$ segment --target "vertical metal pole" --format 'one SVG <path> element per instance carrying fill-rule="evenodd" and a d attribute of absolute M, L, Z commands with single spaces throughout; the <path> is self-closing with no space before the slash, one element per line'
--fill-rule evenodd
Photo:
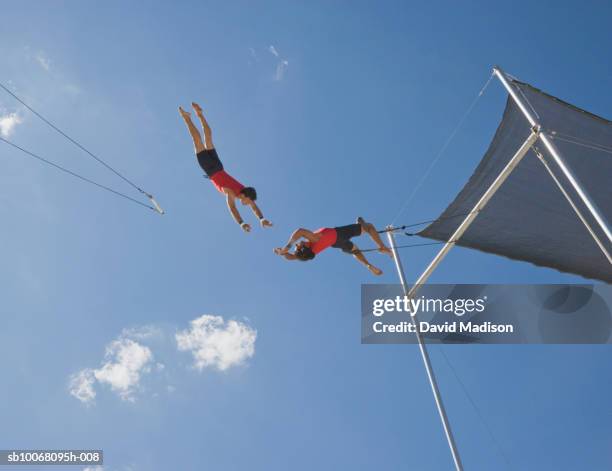
<path fill-rule="evenodd" d="M 610 243 L 612 243 L 612 233 L 605 218 L 600 212 L 596 205 L 590 196 L 582 186 L 562 157 L 559 151 L 547 135 L 544 132 L 540 134 L 540 139 L 564 175 L 598 224 L 601 229 L 606 235 Z M 511 85 L 506 75 L 498 66 L 493 68 L 494 74 L 498 77 L 502 84 L 519 107 L 532 127 L 541 125 L 531 113 L 528 109 L 522 98 L 517 94 L 515 89 Z"/>
<path fill-rule="evenodd" d="M 411 316 L 411 321 L 415 327 L 415 332 L 422 358 L 438 410 L 455 465 L 456 471 L 463 471 L 463 467 L 450 425 L 432 367 L 427 349 L 422 337 L 418 329 L 416 316 Z M 402 265 L 396 247 L 393 231 L 388 231 L 387 235 L 397 270 L 403 289 L 405 295 L 408 296 L 408 290 Z"/>
<path fill-rule="evenodd" d="M 411 289 L 408 289 L 400 258 L 397 252 L 393 230 L 388 230 L 387 235 L 397 270 L 405 295 L 409 298 L 414 298 L 419 289 L 425 284 L 431 274 L 476 218 L 480 210 L 484 208 L 488 202 L 537 140 L 539 133 L 539 129 L 534 129 L 530 135 L 481 197 L 467 217 L 461 223 L 449 240 L 439 252 Z M 415 332 L 422 357 L 440 416 L 457 471 L 462 471 L 462 464 L 436 381 L 425 344 L 419 331 L 416 315 L 411 317 L 411 321 L 415 327 Z"/>

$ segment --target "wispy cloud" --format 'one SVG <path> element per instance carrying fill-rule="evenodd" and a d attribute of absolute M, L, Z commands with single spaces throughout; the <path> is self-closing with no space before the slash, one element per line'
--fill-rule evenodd
<path fill-rule="evenodd" d="M 147 340 L 164 336 L 162 329 L 160 327 L 153 325 L 147 325 L 145 326 L 134 327 L 123 329 L 123 330 L 120 336 L 137 340 Z"/>
<path fill-rule="evenodd" d="M 123 400 L 135 401 L 135 394 L 139 389 L 142 376 L 150 372 L 153 364 L 153 354 L 150 348 L 129 337 L 135 332 L 125 331 L 106 347 L 105 357 L 100 368 L 95 369 L 87 368 L 80 371 L 71 376 L 69 383 L 70 394 L 85 404 L 91 404 L 96 398 L 96 384 L 107 385 Z"/>
<path fill-rule="evenodd" d="M 222 371 L 234 366 L 241 365 L 255 354 L 255 343 L 257 332 L 246 324 L 233 320 L 225 321 L 221 316 L 204 315 L 191 321 L 189 329 L 176 333 L 176 339 L 179 350 L 191 352 L 193 356 L 195 368 L 201 371 L 207 367 L 212 367 Z"/>
<path fill-rule="evenodd" d="M 88 369 L 84 369 L 71 376 L 69 386 L 70 394 L 82 402 L 89 404 L 95 400 L 96 392 L 94 388 L 95 380 L 94 370 Z"/>
<path fill-rule="evenodd" d="M 287 60 L 281 60 L 277 65 L 274 80 L 279 81 L 283 79 L 286 71 L 288 67 L 289 63 Z"/>
<path fill-rule="evenodd" d="M 41 50 L 35 57 L 35 59 L 38 63 L 45 71 L 49 71 L 51 67 L 51 61 Z"/>
<path fill-rule="evenodd" d="M 275 81 L 279 81 L 283 80 L 289 65 L 289 61 L 282 57 L 277 49 L 274 45 L 269 45 L 267 51 L 276 59 L 276 63 L 275 72 L 273 78 Z"/>
<path fill-rule="evenodd" d="M 278 58 L 279 56 L 279 54 L 275 47 L 272 45 L 270 45 L 268 49 L 271 54 Z"/>
<path fill-rule="evenodd" d="M 10 113 L 0 114 L 0 135 L 6 138 L 10 137 L 13 133 L 17 125 L 22 124 L 23 120 L 17 112 Z"/>

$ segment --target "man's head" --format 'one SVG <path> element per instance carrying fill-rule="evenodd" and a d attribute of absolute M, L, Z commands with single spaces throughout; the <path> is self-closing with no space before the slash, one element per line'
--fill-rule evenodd
<path fill-rule="evenodd" d="M 240 192 L 238 196 L 238 197 L 242 203 L 246 205 L 247 204 L 252 201 L 255 201 L 257 198 L 257 194 L 256 190 L 252 187 L 244 187 Z"/>
<path fill-rule="evenodd" d="M 297 259 L 301 261 L 307 261 L 311 260 L 315 258 L 315 254 L 311 249 L 305 242 L 302 242 L 297 245 L 294 253 Z"/>

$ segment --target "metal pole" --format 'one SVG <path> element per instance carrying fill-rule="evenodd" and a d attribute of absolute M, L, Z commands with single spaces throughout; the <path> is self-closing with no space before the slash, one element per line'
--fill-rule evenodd
<path fill-rule="evenodd" d="M 611 265 L 612 263 L 612 257 L 604 245 L 582 213 L 557 177 L 540 151 L 535 148 L 533 149 L 540 161 L 544 166 L 568 202 L 587 229 L 608 260 Z"/>
<path fill-rule="evenodd" d="M 415 328 L 415 332 L 422 358 L 438 410 L 455 465 L 456 471 L 463 471 L 463 467 L 446 412 L 440 394 L 435 376 L 431 364 L 428 352 L 426 346 L 418 329 L 418 324 L 415 316 L 410 315 L 411 320 Z M 387 235 L 397 270 L 403 289 L 405 295 L 409 296 L 403 268 L 396 247 L 395 239 L 392 231 L 388 231 Z"/>
<path fill-rule="evenodd" d="M 415 296 L 421 285 L 425 284 L 431 274 L 465 232 L 491 198 L 522 159 L 537 140 L 540 130 L 534 129 L 528 138 L 522 145 L 482 196 L 468 215 L 462 222 L 416 282 L 408 294 L 411 299 Z"/>
<path fill-rule="evenodd" d="M 600 212 L 595 203 L 584 189 L 570 168 L 566 163 L 558 150 L 554 144 L 545 133 L 541 133 L 539 137 L 542 142 L 562 172 L 600 227 L 606 235 L 609 241 L 612 243 L 612 233 L 605 218 Z M 498 66 L 493 68 L 493 73 L 497 76 L 510 95 L 521 110 L 532 127 L 540 125 L 532 114 L 528 109 L 522 98 L 517 94 L 515 89 L 511 85 L 506 75 Z"/>
<path fill-rule="evenodd" d="M 526 140 L 475 205 L 473 209 L 458 227 L 449 240 L 439 252 L 411 289 L 408 289 L 401 261 L 397 252 L 393 230 L 388 230 L 387 235 L 398 274 L 405 295 L 409 298 L 413 298 L 438 265 L 467 229 L 502 184 L 537 140 L 540 130 L 534 129 L 530 136 Z M 418 328 L 417 316 L 411 316 L 411 321 L 415 327 L 415 333 L 433 394 L 457 471 L 462 471 L 463 468 L 459 454 L 440 394 L 425 344 Z"/>

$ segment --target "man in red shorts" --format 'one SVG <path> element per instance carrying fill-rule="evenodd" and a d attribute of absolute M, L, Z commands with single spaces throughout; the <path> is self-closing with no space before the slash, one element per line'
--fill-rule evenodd
<path fill-rule="evenodd" d="M 244 222 L 236 206 L 236 199 L 240 200 L 242 204 L 250 207 L 259 220 L 262 227 L 271 227 L 272 223 L 264 217 L 261 211 L 256 204 L 257 194 L 253 187 L 246 187 L 225 172 L 212 141 L 212 132 L 203 114 L 202 109 L 195 101 L 192 105 L 201 123 L 204 133 L 204 142 L 196 126 L 192 122 L 190 113 L 179 107 L 179 111 L 187 126 L 194 143 L 195 151 L 199 164 L 218 191 L 226 195 L 227 205 L 232 216 L 245 232 L 251 231 L 251 226 Z"/>
<path fill-rule="evenodd" d="M 350 239 L 360 235 L 364 232 L 368 234 L 378 247 L 379 252 L 392 256 L 390 249 L 384 245 L 376 229 L 371 223 L 365 222 L 360 216 L 355 224 L 332 228 L 322 228 L 314 232 L 302 228 L 297 230 L 293 233 L 286 246 L 274 249 L 274 252 L 288 260 L 295 260 L 306 261 L 314 259 L 317 254 L 330 247 L 341 249 L 345 253 L 352 254 L 357 260 L 363 264 L 375 275 L 381 275 L 382 271 L 368 262 L 364 255 Z M 297 242 L 295 249 L 292 254 L 289 249 Z M 302 237 L 305 241 L 299 241 Z"/>

